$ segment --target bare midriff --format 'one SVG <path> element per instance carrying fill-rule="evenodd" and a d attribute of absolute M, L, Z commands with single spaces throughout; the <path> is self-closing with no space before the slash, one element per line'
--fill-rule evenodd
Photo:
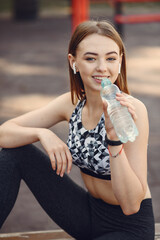
<path fill-rule="evenodd" d="M 115 205 L 119 205 L 119 204 L 115 196 L 112 188 L 112 184 L 111 181 L 107 180 L 105 180 L 93 177 L 89 175 L 85 174 L 81 172 L 82 177 L 86 187 L 88 191 L 92 196 L 96 198 L 101 199 L 106 202 L 106 203 Z M 149 198 L 151 198 L 151 194 L 148 185 L 147 186 L 147 190 L 144 199 Z"/>

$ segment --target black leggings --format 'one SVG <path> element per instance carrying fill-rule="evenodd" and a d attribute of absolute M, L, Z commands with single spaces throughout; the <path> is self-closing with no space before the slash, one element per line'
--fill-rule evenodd
<path fill-rule="evenodd" d="M 41 151 L 33 145 L 27 145 L 27 146 L 11 149 L 2 149 L 0 152 L 0 228 L 11 211 L 16 200 L 19 189 L 21 178 L 25 181 L 28 186 L 40 204 L 46 212 L 59 226 L 76 239 L 87 240 L 93 239 L 102 240 L 102 239 L 109 240 L 154 240 L 154 219 L 152 207 L 152 199 L 147 199 L 142 201 L 141 208 L 139 212 L 135 214 L 127 216 L 123 214 L 120 206 L 110 205 L 99 199 L 93 197 L 81 187 L 76 184 L 65 174 L 63 178 L 56 175 L 51 166 L 49 158 Z"/>

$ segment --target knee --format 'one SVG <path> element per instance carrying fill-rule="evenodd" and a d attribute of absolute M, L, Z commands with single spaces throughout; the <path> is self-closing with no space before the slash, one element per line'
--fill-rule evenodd
<path fill-rule="evenodd" d="M 0 153 L 0 162 L 4 161 L 10 163 L 11 165 L 15 165 L 22 171 L 25 167 L 27 168 L 32 165 L 37 166 L 38 163 L 39 165 L 40 159 L 44 159 L 44 158 L 46 155 L 39 149 L 33 144 L 29 144 L 21 147 L 13 148 L 3 148 Z"/>
<path fill-rule="evenodd" d="M 22 156 L 24 157 L 26 153 L 27 152 L 28 152 L 31 147 L 32 149 L 32 144 L 30 145 L 28 145 L 15 148 L 2 148 L 0 152 L 0 159 L 11 159 L 13 162 L 13 159 L 17 159 L 17 157 L 22 157 Z"/>

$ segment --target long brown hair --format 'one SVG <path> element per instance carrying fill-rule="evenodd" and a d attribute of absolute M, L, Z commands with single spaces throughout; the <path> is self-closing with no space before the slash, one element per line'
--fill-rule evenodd
<path fill-rule="evenodd" d="M 87 21 L 78 25 L 74 32 L 70 41 L 68 52 L 74 56 L 76 56 L 76 51 L 79 44 L 85 37 L 95 33 L 104 36 L 108 37 L 115 41 L 119 47 L 120 51 L 120 56 L 122 53 L 121 73 L 119 74 L 115 83 L 120 89 L 122 91 L 129 94 L 128 86 L 127 86 L 126 65 L 126 60 L 125 49 L 124 45 L 120 36 L 113 26 L 109 23 L 106 21 Z M 80 100 L 84 99 L 85 95 L 85 91 L 82 79 L 81 78 L 79 72 L 75 75 L 69 63 L 70 84 L 71 92 L 71 96 L 73 104 L 75 104 L 79 98 Z"/>

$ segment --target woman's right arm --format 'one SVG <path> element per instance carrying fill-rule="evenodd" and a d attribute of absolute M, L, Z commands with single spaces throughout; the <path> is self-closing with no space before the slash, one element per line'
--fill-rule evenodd
<path fill-rule="evenodd" d="M 20 126 L 20 125 L 15 122 L 14 123 L 14 119 L 6 122 L 0 126 L 0 147 L 5 148 L 13 148 L 18 147 L 29 144 L 34 142 L 39 141 L 38 134 L 41 129 L 42 128 L 37 128 Z"/>
<path fill-rule="evenodd" d="M 53 133 L 49 128 L 59 122 L 64 120 L 68 120 L 68 116 L 70 115 L 71 110 L 71 106 L 70 93 L 67 93 L 57 98 L 51 102 L 46 106 L 10 120 L 6 122 L 0 126 L 0 147 L 5 148 L 12 148 L 21 146 L 33 143 L 33 142 L 40 141 L 42 145 L 48 154 L 50 158 L 53 169 L 55 170 L 57 162 L 57 174 L 63 175 L 67 164 L 68 173 L 71 168 L 71 164 L 72 160 L 70 152 L 66 144 Z"/>

